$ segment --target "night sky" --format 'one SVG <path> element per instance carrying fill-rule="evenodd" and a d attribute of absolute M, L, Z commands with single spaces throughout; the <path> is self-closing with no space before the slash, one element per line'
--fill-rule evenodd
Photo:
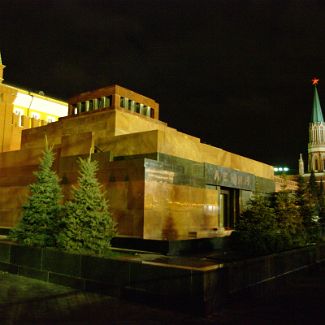
<path fill-rule="evenodd" d="M 274 165 L 286 164 L 293 169 L 297 169 L 297 162 L 300 151 L 307 157 L 308 125 L 311 114 L 313 94 L 311 79 L 316 75 L 320 80 L 318 88 L 321 103 L 325 110 L 325 1 L 290 1 L 172 0 L 106 0 L 98 1 L 66 0 L 42 1 L 20 0 L 0 0 L 0 48 L 5 69 L 5 83 L 36 91 L 42 90 L 46 94 L 65 100 L 81 92 L 113 84 L 118 84 L 152 98 L 160 103 L 160 118 L 170 126 L 184 132 L 201 138 L 202 142 Z"/>

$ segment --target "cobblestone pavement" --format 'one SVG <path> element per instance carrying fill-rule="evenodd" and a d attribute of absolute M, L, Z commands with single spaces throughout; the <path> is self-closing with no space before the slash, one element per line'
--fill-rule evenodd
<path fill-rule="evenodd" d="M 2 272 L 0 276 L 0 324 L 325 324 L 325 268 L 323 267 L 318 270 L 297 276 L 290 281 L 287 286 L 281 289 L 271 297 L 263 299 L 243 299 L 230 302 L 214 314 L 204 318 L 178 312 L 126 301 L 94 293 L 82 292 L 69 288 Z"/>

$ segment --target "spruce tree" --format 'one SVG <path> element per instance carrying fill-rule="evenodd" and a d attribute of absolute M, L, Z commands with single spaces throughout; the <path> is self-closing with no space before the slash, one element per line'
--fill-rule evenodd
<path fill-rule="evenodd" d="M 323 179 L 321 179 L 319 186 L 318 198 L 319 208 L 319 213 L 320 223 L 323 227 L 324 226 L 325 220 L 325 199 L 324 186 Z"/>
<path fill-rule="evenodd" d="M 317 185 L 317 183 L 314 171 L 312 170 L 310 174 L 309 182 L 308 183 L 309 187 L 309 191 L 311 200 L 313 200 L 314 203 L 316 208 L 318 209 L 319 207 L 318 202 L 319 188 Z"/>
<path fill-rule="evenodd" d="M 301 176 L 298 177 L 298 187 L 296 191 L 296 201 L 302 221 L 304 229 L 305 235 L 305 241 L 310 242 L 317 241 L 319 234 L 319 224 L 317 218 L 319 213 L 318 208 L 317 186 L 314 173 L 312 172 L 308 183 L 306 183 L 304 178 Z"/>
<path fill-rule="evenodd" d="M 296 203 L 299 208 L 304 205 L 306 196 L 306 193 L 307 189 L 305 180 L 303 176 L 299 175 L 297 179 L 296 199 Z"/>
<path fill-rule="evenodd" d="M 301 216 L 299 208 L 296 203 L 296 198 L 295 193 L 285 189 L 283 189 L 275 194 L 274 207 L 277 221 L 281 230 L 282 243 L 284 248 L 288 248 L 293 247 L 300 246 L 304 244 L 304 230 L 302 216 Z"/>
<path fill-rule="evenodd" d="M 33 173 L 36 177 L 35 183 L 29 185 L 30 195 L 22 208 L 22 216 L 20 221 L 15 228 L 12 229 L 9 235 L 9 238 L 15 240 L 19 243 L 24 245 L 45 247 L 46 246 L 56 246 L 56 235 L 58 231 L 58 220 L 61 207 L 60 202 L 62 198 L 61 188 L 59 184 L 59 180 L 57 175 L 52 169 L 54 158 L 53 149 L 48 147 L 47 140 L 43 156 L 40 162 L 39 170 Z"/>
<path fill-rule="evenodd" d="M 92 254 L 104 254 L 110 246 L 110 241 L 116 232 L 114 223 L 110 214 L 107 200 L 96 177 L 96 173 L 98 169 L 98 165 L 96 161 L 91 161 L 91 156 L 87 159 L 79 159 L 79 171 L 78 186 L 72 189 L 73 198 L 65 204 L 64 213 L 61 225 L 61 231 L 58 238 L 59 247 L 70 252 Z"/>
<path fill-rule="evenodd" d="M 247 208 L 243 213 L 239 220 L 231 237 L 231 244 L 233 248 L 249 255 L 258 255 L 271 253 L 283 249 L 282 244 L 282 240 L 280 234 L 280 229 L 278 225 L 274 209 L 271 205 L 271 201 L 269 197 L 260 195 L 258 195 L 251 199 Z"/>

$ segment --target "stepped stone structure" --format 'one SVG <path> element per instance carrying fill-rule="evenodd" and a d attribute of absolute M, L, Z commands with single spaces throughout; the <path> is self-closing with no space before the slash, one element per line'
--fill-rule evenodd
<path fill-rule="evenodd" d="M 4 126 L 1 140 L 2 146 L 0 152 L 0 227 L 13 227 L 20 218 L 21 207 L 28 195 L 28 185 L 34 181 L 33 173 L 38 167 L 44 146 L 46 136 L 50 145 L 54 145 L 55 159 L 54 168 L 60 177 L 65 197 L 69 199 L 71 186 L 76 184 L 78 175 L 78 157 L 86 157 L 92 152 L 92 158 L 99 162 L 98 178 L 106 192 L 114 218 L 118 224 L 119 235 L 136 238 L 166 240 L 210 237 L 227 235 L 231 232 L 241 211 L 253 193 L 258 192 L 268 193 L 275 190 L 273 167 L 257 161 L 202 143 L 199 138 L 180 132 L 159 120 L 159 104 L 154 100 L 125 88 L 115 85 L 80 94 L 68 100 L 68 115 L 64 114 L 65 104 L 34 93 L 25 93 L 19 89 L 0 83 L 1 104 L 0 109 L 1 122 Z M 45 114 L 45 102 L 59 104 L 52 109 L 53 116 L 60 117 L 51 123 L 39 123 L 37 127 L 19 126 L 19 117 L 15 112 L 17 94 L 22 94 L 33 100 L 40 100 L 39 112 Z M 27 109 L 33 109 L 29 105 L 20 117 L 30 118 Z M 2 78 L 3 66 L 1 62 L 0 77 Z"/>

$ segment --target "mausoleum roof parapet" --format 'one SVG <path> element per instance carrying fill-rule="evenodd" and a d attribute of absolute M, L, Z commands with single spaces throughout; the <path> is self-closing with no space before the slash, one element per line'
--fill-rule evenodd
<path fill-rule="evenodd" d="M 123 87 L 116 85 L 112 85 L 107 87 L 102 88 L 92 91 L 88 91 L 75 96 L 68 100 L 69 106 L 69 115 L 77 115 L 88 112 L 104 109 L 113 109 L 120 108 L 128 110 L 132 112 L 147 116 L 155 119 L 159 119 L 159 104 L 154 100 Z"/>

